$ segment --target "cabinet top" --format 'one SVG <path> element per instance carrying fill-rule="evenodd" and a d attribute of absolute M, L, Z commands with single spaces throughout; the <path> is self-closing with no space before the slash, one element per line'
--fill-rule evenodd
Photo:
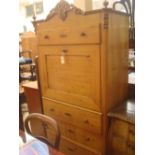
<path fill-rule="evenodd" d="M 126 101 L 122 104 L 119 106 L 115 108 L 111 111 L 108 113 L 109 118 L 110 117 L 119 119 L 130 123 L 135 124 L 135 101 L 133 100 L 128 100 Z"/>
<path fill-rule="evenodd" d="M 128 14 L 120 11 L 115 10 L 111 8 L 106 8 L 95 10 L 88 11 L 84 11 L 79 8 L 78 8 L 72 4 L 70 4 L 66 1 L 65 0 L 61 0 L 55 7 L 55 8 L 52 9 L 47 16 L 45 20 L 38 20 L 33 22 L 35 23 L 47 21 L 54 17 L 55 16 L 59 16 L 59 17 L 62 21 L 66 20 L 67 16 L 68 18 L 68 13 L 72 12 L 76 14 L 77 15 L 83 15 L 83 16 L 91 14 L 102 13 L 102 12 L 105 13 L 105 12 L 108 13 L 112 13 L 119 14 L 127 16 L 129 16 Z"/>
<path fill-rule="evenodd" d="M 22 85 L 23 88 L 38 89 L 38 85 L 37 81 L 33 81 L 23 84 Z"/>

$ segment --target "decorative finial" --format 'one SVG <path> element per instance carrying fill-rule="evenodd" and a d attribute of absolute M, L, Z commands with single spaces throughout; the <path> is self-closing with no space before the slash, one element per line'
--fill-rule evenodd
<path fill-rule="evenodd" d="M 35 22 L 36 20 L 36 16 L 34 14 L 33 17 L 32 17 Z"/>
<path fill-rule="evenodd" d="M 106 9 L 109 3 L 107 0 L 105 0 L 103 3 L 103 4 Z"/>

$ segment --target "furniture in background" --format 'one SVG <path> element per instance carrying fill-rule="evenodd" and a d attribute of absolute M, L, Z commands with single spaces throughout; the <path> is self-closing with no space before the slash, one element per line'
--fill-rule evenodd
<path fill-rule="evenodd" d="M 24 80 L 32 80 L 30 81 L 36 80 L 35 65 L 31 56 L 31 51 L 20 51 L 19 56 L 19 81 L 22 82 Z"/>
<path fill-rule="evenodd" d="M 33 113 L 29 114 L 26 118 L 24 122 L 26 132 L 31 135 L 44 142 L 54 148 L 58 150 L 59 149 L 60 139 L 60 131 L 59 126 L 56 120 L 51 117 L 38 113 Z M 55 135 L 52 140 L 48 140 L 50 139 L 45 135 L 46 136 L 40 135 L 35 135 L 37 134 L 32 132 L 34 131 L 31 129 L 31 125 L 32 121 L 31 123 L 32 120 L 36 120 L 40 121 L 45 129 L 48 128 L 50 128 L 54 134 L 52 135 Z"/>
<path fill-rule="evenodd" d="M 135 49 L 135 0 L 115 0 L 113 4 L 113 9 L 116 10 L 120 7 L 121 6 L 122 6 L 125 12 L 128 13 L 129 17 L 129 49 Z M 117 7 L 118 5 L 119 7 Z"/>
<path fill-rule="evenodd" d="M 24 130 L 23 119 L 22 106 L 23 102 L 24 104 L 26 100 L 24 93 L 23 92 L 19 92 L 19 128 L 20 130 Z"/>
<path fill-rule="evenodd" d="M 109 9 L 104 9 L 96 11 L 84 12 L 63 0 L 59 2 L 53 10 L 52 9 L 45 20 L 37 21 L 33 21 L 38 41 L 40 83 L 42 95 L 43 113 L 55 119 L 59 122 L 62 135 L 60 146 L 61 151 L 68 155 L 105 155 L 106 144 L 106 140 L 108 129 L 108 122 L 107 113 L 116 106 L 126 99 L 128 91 L 128 27 L 129 23 L 127 15 L 123 13 Z M 46 128 L 47 135 L 50 136 L 51 130 Z"/>
<path fill-rule="evenodd" d="M 19 128 L 20 130 L 24 130 L 23 119 L 23 106 L 25 102 L 26 104 L 26 98 L 24 92 L 24 91 L 21 86 L 20 84 L 19 87 Z"/>
<path fill-rule="evenodd" d="M 38 85 L 37 81 L 32 81 L 22 84 L 22 86 L 24 89 L 25 97 L 26 95 L 28 105 L 29 113 L 42 113 L 41 103 L 40 94 L 38 89 Z"/>
<path fill-rule="evenodd" d="M 134 99 L 135 97 L 135 71 L 130 71 L 128 75 L 128 98 L 130 99 Z"/>
<path fill-rule="evenodd" d="M 38 88 L 38 82 L 36 81 L 29 81 L 29 82 L 22 84 L 23 90 L 24 88 L 24 93 L 27 101 L 28 109 L 28 110 L 30 114 L 33 113 L 42 113 L 42 109 L 41 98 L 40 92 Z M 39 134 L 43 135 L 44 134 L 44 130 L 41 124 L 40 123 L 40 122 L 33 120 L 33 123 L 31 123 L 31 128 L 33 131 L 33 133 Z"/>
<path fill-rule="evenodd" d="M 27 32 L 23 33 L 20 37 L 21 41 L 21 51 L 31 51 L 31 57 L 34 62 L 35 57 L 38 55 L 37 50 L 37 40 L 36 36 L 34 32 Z"/>
<path fill-rule="evenodd" d="M 107 155 L 134 155 L 135 153 L 135 104 L 134 100 L 130 99 L 131 100 L 128 100 L 121 105 L 109 112 L 108 114 L 110 121 L 110 126 L 108 136 L 108 151 Z"/>

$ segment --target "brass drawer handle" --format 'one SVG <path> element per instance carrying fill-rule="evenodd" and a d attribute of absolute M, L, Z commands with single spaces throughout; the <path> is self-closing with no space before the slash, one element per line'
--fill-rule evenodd
<path fill-rule="evenodd" d="M 85 32 L 81 32 L 80 36 L 81 35 L 83 37 L 87 36 L 86 35 L 86 33 Z"/>
<path fill-rule="evenodd" d="M 50 111 L 53 112 L 56 110 L 53 108 L 51 108 Z"/>
<path fill-rule="evenodd" d="M 129 133 L 133 134 L 134 136 L 135 132 L 135 131 L 131 129 L 129 129 Z"/>
<path fill-rule="evenodd" d="M 135 150 L 135 146 L 131 144 L 126 145 L 133 150 Z"/>
<path fill-rule="evenodd" d="M 45 39 L 49 39 L 49 36 L 47 35 L 44 36 Z"/>
<path fill-rule="evenodd" d="M 84 140 L 88 141 L 92 140 L 88 137 Z"/>
<path fill-rule="evenodd" d="M 69 51 L 66 49 L 64 49 L 63 48 L 62 53 L 65 53 Z"/>
<path fill-rule="evenodd" d="M 84 122 L 85 124 L 89 124 L 89 120 L 85 120 Z"/>
<path fill-rule="evenodd" d="M 73 134 L 75 132 L 73 130 L 69 129 L 67 130 L 68 132 Z"/>
<path fill-rule="evenodd" d="M 61 39 L 62 38 L 66 38 L 68 36 L 65 34 L 60 34 Z"/>
<path fill-rule="evenodd" d="M 71 117 L 72 115 L 71 114 L 66 112 L 65 115 Z"/>
<path fill-rule="evenodd" d="M 77 149 L 75 148 L 67 147 L 67 148 L 69 151 L 73 152 Z"/>

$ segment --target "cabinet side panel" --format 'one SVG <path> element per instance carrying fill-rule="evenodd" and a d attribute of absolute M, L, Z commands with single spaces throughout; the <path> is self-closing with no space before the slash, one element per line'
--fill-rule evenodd
<path fill-rule="evenodd" d="M 105 133 L 103 134 L 107 135 L 108 127 L 108 122 L 107 113 L 113 108 L 119 104 L 121 104 L 123 100 L 127 97 L 128 83 L 128 39 L 129 41 L 128 32 L 128 16 L 111 13 L 106 13 L 105 11 L 102 17 L 102 31 L 101 58 L 101 93 L 102 99 L 101 97 L 102 105 L 102 110 L 105 116 L 103 120 L 103 123 L 105 127 L 104 131 Z"/>
<path fill-rule="evenodd" d="M 107 108 L 107 112 L 112 108 L 121 103 L 127 97 L 128 83 L 128 44 L 129 40 L 128 29 L 128 17 L 126 16 L 119 15 L 113 14 L 109 14 L 108 23 L 108 34 L 107 57 L 107 103 L 108 101 Z"/>

